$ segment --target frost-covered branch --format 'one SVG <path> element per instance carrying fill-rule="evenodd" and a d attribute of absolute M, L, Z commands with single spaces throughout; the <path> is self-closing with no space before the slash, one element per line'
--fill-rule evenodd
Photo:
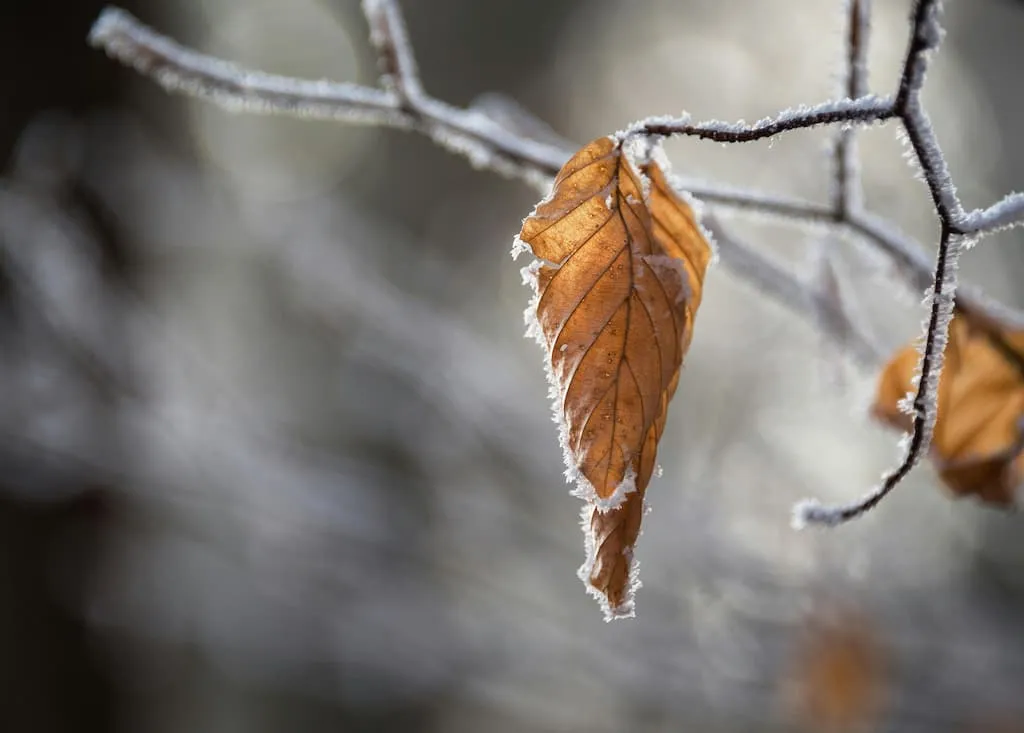
<path fill-rule="evenodd" d="M 896 97 L 896 108 L 902 115 L 910 105 L 917 102 L 927 71 L 928 53 L 938 48 L 942 38 L 943 32 L 938 17 L 940 0 L 916 0 L 912 13 L 910 37 L 898 86 Z"/>
<path fill-rule="evenodd" d="M 785 132 L 833 124 L 873 124 L 885 121 L 896 115 L 893 98 L 874 95 L 866 95 L 859 98 L 828 101 L 811 106 L 801 106 L 786 110 L 773 117 L 761 119 L 754 123 L 714 121 L 691 123 L 689 117 L 652 117 L 646 118 L 626 128 L 622 135 L 644 135 L 656 137 L 688 136 L 724 143 L 740 143 L 756 141 L 774 137 Z"/>
<path fill-rule="evenodd" d="M 571 152 L 513 134 L 478 110 L 457 108 L 423 94 L 415 77 L 415 65 L 404 41 L 404 27 L 393 3 L 373 0 L 364 5 L 377 38 L 375 44 L 394 88 L 379 89 L 351 83 L 291 78 L 248 69 L 189 49 L 147 27 L 126 11 L 116 8 L 105 8 L 92 27 L 88 41 L 117 60 L 152 78 L 168 91 L 205 99 L 231 111 L 282 115 L 415 130 L 429 136 L 435 143 L 470 160 L 472 165 L 517 177 L 543 189 L 568 157 Z"/>
<path fill-rule="evenodd" d="M 985 209 L 974 210 L 963 217 L 960 223 L 960 230 L 966 233 L 976 233 L 991 232 L 1018 226 L 1024 223 L 1024 193 L 1012 193 Z"/>
<path fill-rule="evenodd" d="M 928 289 L 931 303 L 920 366 L 922 377 L 913 401 L 914 427 L 903 462 L 885 477 L 879 490 L 855 505 L 828 510 L 812 504 L 799 511 L 802 521 L 834 525 L 859 515 L 876 505 L 927 452 L 937 407 L 935 397 L 954 299 L 962 315 L 999 340 L 1001 330 L 1024 325 L 1024 317 L 973 290 L 956 292 L 955 269 L 965 238 L 1024 223 L 1024 194 L 1013 194 L 985 209 L 965 213 L 928 116 L 919 101 L 929 56 L 941 42 L 940 0 L 915 0 L 907 50 L 895 94 L 881 97 L 868 93 L 866 63 L 870 8 L 868 0 L 849 0 L 844 98 L 792 109 L 751 124 L 716 121 L 694 123 L 687 117 L 650 117 L 632 124 L 618 135 L 672 136 L 683 135 L 725 143 L 740 143 L 766 139 L 790 131 L 825 125 L 841 125 L 836 145 L 836 190 L 831 207 L 687 180 L 682 187 L 716 207 L 769 213 L 798 223 L 838 227 L 875 245 L 890 257 L 901 274 L 916 289 Z M 419 131 L 478 167 L 521 178 L 544 190 L 573 150 L 520 132 L 476 107 L 458 108 L 429 96 L 421 86 L 401 15 L 394 0 L 364 0 L 363 6 L 383 76 L 383 89 L 348 83 L 294 79 L 245 69 L 184 47 L 150 29 L 122 10 L 108 9 L 96 20 L 89 41 L 116 59 L 157 80 L 166 90 L 204 98 L 231 110 L 335 120 Z M 933 264 L 919 245 L 861 208 L 852 127 L 899 120 L 933 201 L 942 232 L 938 254 Z M 792 278 L 772 262 L 747 250 L 720 231 L 719 239 L 727 242 L 722 263 L 800 312 L 827 307 L 816 287 Z"/>

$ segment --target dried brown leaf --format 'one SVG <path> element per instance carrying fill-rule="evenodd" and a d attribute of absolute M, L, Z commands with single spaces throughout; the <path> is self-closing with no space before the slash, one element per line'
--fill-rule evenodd
<path fill-rule="evenodd" d="M 545 350 L 554 408 L 567 468 L 566 477 L 577 485 L 574 492 L 589 503 L 582 514 L 588 554 L 579 574 L 611 618 L 633 615 L 632 593 L 637 584 L 633 553 L 644 511 L 644 495 L 656 465 L 657 446 L 665 426 L 667 406 L 677 386 L 683 357 L 688 347 L 711 250 L 698 225 L 690 206 L 671 188 L 658 164 L 647 160 L 637 166 L 614 138 L 600 138 L 583 147 L 559 172 L 551 195 L 525 220 L 518 240 L 538 258 L 523 274 L 536 293 L 526 313 L 531 331 Z"/>
<path fill-rule="evenodd" d="M 951 325 L 945 363 L 939 384 L 937 420 L 932 441 L 931 455 L 945 484 L 957 496 L 973 495 L 990 504 L 1009 506 L 1014 503 L 1016 491 L 1024 478 L 1021 425 L 1024 418 L 1024 377 L 1017 354 L 1024 353 L 1024 333 L 1007 332 L 1000 335 L 1001 346 L 990 335 L 972 329 L 964 319 L 955 317 Z M 900 350 L 884 368 L 879 379 L 873 411 L 874 415 L 883 422 L 905 430 L 911 427 L 910 416 L 900 411 L 899 403 L 913 388 L 919 351 L 912 345 Z"/>

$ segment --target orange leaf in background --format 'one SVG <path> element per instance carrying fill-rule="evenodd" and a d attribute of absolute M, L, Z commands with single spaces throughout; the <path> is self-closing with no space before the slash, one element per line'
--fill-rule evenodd
<path fill-rule="evenodd" d="M 784 689 L 793 712 L 807 729 L 817 731 L 844 731 L 873 722 L 879 711 L 883 689 L 884 667 L 882 649 L 866 619 L 851 611 L 832 609 L 811 619 Z"/>
<path fill-rule="evenodd" d="M 1003 345 L 999 347 L 989 335 L 971 328 L 964 319 L 956 316 L 951 324 L 944 369 L 939 383 L 938 415 L 930 451 L 944 483 L 958 496 L 974 495 L 986 502 L 1003 506 L 1012 506 L 1017 488 L 1024 479 L 1021 425 L 1024 418 L 1024 375 L 1019 366 L 1020 358 L 1006 350 L 1024 354 L 1024 332 L 1002 333 Z M 898 352 L 883 370 L 878 383 L 873 413 L 881 421 L 904 430 L 911 430 L 912 418 L 899 410 L 898 403 L 915 388 L 913 380 L 920 354 L 913 345 Z"/>
<path fill-rule="evenodd" d="M 683 356 L 691 340 L 693 324 L 711 251 L 688 204 L 670 187 L 657 163 L 644 162 L 639 171 L 617 141 L 606 137 L 591 142 L 566 163 L 555 180 L 553 191 L 524 221 L 519 239 L 538 259 L 524 271 L 524 278 L 533 285 L 535 296 L 526 312 L 531 332 L 545 350 L 555 412 L 567 467 L 566 477 L 577 484 L 574 493 L 589 502 L 582 515 L 587 541 L 587 558 L 579 575 L 603 605 L 607 618 L 633 615 L 632 593 L 637 585 L 633 552 L 644 510 L 644 494 L 655 468 L 657 447 L 665 425 L 667 406 L 676 388 Z"/>

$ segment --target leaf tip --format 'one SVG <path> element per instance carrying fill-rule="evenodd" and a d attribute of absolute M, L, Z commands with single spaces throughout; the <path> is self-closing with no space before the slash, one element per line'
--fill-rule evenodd
<path fill-rule="evenodd" d="M 578 570 L 577 575 L 584 585 L 588 594 L 596 600 L 603 614 L 606 623 L 616 620 L 632 618 L 636 617 L 635 602 L 636 591 L 643 587 L 639 577 L 639 563 L 634 557 L 633 546 L 622 547 L 621 554 L 628 568 L 626 583 L 623 588 L 600 587 L 595 582 L 594 576 L 601 549 L 594 532 L 593 523 L 594 512 L 600 511 L 594 504 L 586 504 L 581 511 L 581 527 L 584 533 L 586 555 L 585 560 Z M 622 594 L 617 600 L 613 602 L 612 594 L 617 592 Z"/>

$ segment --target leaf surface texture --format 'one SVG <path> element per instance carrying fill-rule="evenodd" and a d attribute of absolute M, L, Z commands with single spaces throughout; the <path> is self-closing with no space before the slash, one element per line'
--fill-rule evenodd
<path fill-rule="evenodd" d="M 616 139 L 604 137 L 589 143 L 567 162 L 557 176 L 552 192 L 525 220 L 518 239 L 538 259 L 523 272 L 535 295 L 526 313 L 530 329 L 544 349 L 568 478 L 577 485 L 574 492 L 589 503 L 582 514 L 588 555 L 579 575 L 602 603 L 609 618 L 633 614 L 632 593 L 637 584 L 633 551 L 640 529 L 645 492 L 656 467 L 657 448 L 665 427 L 667 408 L 677 386 L 683 358 L 692 337 L 693 325 L 712 251 L 697 222 L 692 208 L 670 185 L 661 167 L 651 160 L 637 161 Z"/>

